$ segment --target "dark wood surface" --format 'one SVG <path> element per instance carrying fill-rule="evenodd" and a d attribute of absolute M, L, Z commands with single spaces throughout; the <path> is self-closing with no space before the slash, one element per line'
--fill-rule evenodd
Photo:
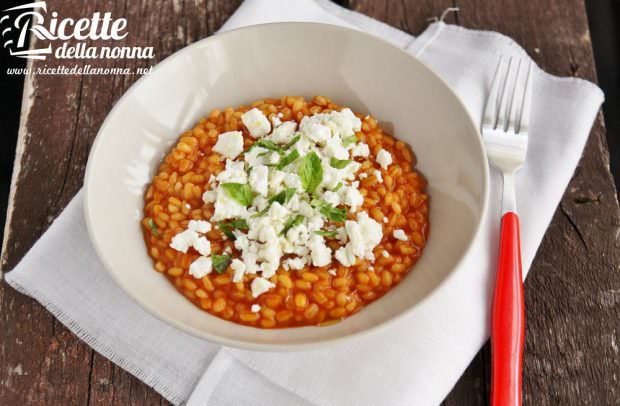
<path fill-rule="evenodd" d="M 611 405 L 620 403 L 620 212 L 609 166 L 603 117 L 599 114 L 580 163 L 545 236 L 526 283 L 527 326 L 524 371 L 524 402 L 530 405 Z M 25 98 L 1 264 L 4 272 L 11 270 L 80 188 L 89 148 L 103 119 L 118 98 L 137 79 L 133 76 L 31 76 L 26 78 Z M 2 283 L 0 289 L 0 405 L 37 404 L 79 405 L 96 404 L 167 404 L 156 392 L 85 345 L 38 304 Z M 446 21 L 468 27 L 499 31 L 516 39 L 544 69 L 556 75 L 581 77 L 596 82 L 585 8 L 581 0 L 436 0 L 352 0 L 339 3 L 417 35 L 427 26 L 429 18 L 440 15 L 445 8 L 456 6 L 461 10 L 448 16 Z M 124 40 L 127 45 L 155 46 L 157 60 L 216 31 L 241 2 L 229 0 L 176 1 L 156 0 L 102 0 L 98 1 L 64 0 L 48 3 L 61 16 L 79 18 L 103 10 L 128 18 L 130 35 Z M 449 405 L 486 405 L 488 396 L 489 352 L 488 344 L 475 358 L 444 404 Z M 94 66 L 148 66 L 142 60 L 88 62 Z"/>

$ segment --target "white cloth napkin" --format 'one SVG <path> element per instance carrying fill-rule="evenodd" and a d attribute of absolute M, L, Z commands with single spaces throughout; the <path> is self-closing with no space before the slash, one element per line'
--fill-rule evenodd
<path fill-rule="evenodd" d="M 175 404 L 187 401 L 191 405 L 434 405 L 443 399 L 488 337 L 490 299 L 493 285 L 499 215 L 499 177 L 492 174 L 491 212 L 482 237 L 460 269 L 407 318 L 396 325 L 370 337 L 337 345 L 325 350 L 301 353 L 260 353 L 220 347 L 175 330 L 147 313 L 130 299 L 112 280 L 99 262 L 89 241 L 82 213 L 82 195 L 78 194 L 50 228 L 6 279 L 11 286 L 39 301 L 64 324 L 96 350 L 150 385 Z M 579 79 L 553 77 L 536 68 L 534 77 L 530 141 L 526 165 L 518 176 L 517 193 L 522 225 L 523 266 L 526 272 L 578 161 L 604 94 L 595 85 Z M 480 117 L 499 54 L 528 58 L 523 49 L 510 39 L 497 33 L 470 30 L 438 22 L 433 24 L 417 39 L 391 27 L 323 0 L 247 0 L 222 29 L 275 21 L 314 21 L 353 27 L 379 36 L 416 55 L 445 79 L 461 97 L 474 118 Z"/>

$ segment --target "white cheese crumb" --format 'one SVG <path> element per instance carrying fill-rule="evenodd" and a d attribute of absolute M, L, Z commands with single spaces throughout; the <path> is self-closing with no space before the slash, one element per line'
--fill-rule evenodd
<path fill-rule="evenodd" d="M 366 179 L 368 176 L 369 175 L 365 172 L 364 172 L 360 174 L 359 177 L 361 179 Z"/>
<path fill-rule="evenodd" d="M 380 170 L 375 170 L 374 173 L 375 177 L 377 178 L 378 182 L 383 183 L 383 181 L 382 174 Z"/>
<path fill-rule="evenodd" d="M 186 202 L 185 207 L 186 209 L 190 210 L 191 209 L 191 205 L 187 203 Z"/>
<path fill-rule="evenodd" d="M 389 220 L 388 219 L 387 217 L 383 217 L 383 223 L 386 223 L 387 224 Z"/>
<path fill-rule="evenodd" d="M 251 312 L 256 313 L 257 313 L 261 310 L 261 306 L 257 304 L 252 304 L 251 308 Z"/>
<path fill-rule="evenodd" d="M 182 232 L 175 235 L 171 240 L 170 247 L 174 249 L 183 253 L 187 253 L 187 251 L 194 243 L 198 238 L 198 234 L 192 230 L 186 230 Z"/>
<path fill-rule="evenodd" d="M 275 286 L 276 285 L 268 280 L 261 277 L 257 277 L 252 281 L 251 285 L 252 297 L 256 298 Z"/>
<path fill-rule="evenodd" d="M 218 188 L 217 198 L 215 202 L 214 208 L 215 208 L 213 217 L 210 219 L 213 221 L 218 221 L 231 218 L 244 218 L 247 214 L 247 208 L 238 203 L 237 201 L 228 196 L 228 195 L 222 188 Z"/>
<path fill-rule="evenodd" d="M 330 275 L 335 276 L 337 275 L 337 273 L 335 269 L 329 269 L 328 272 Z"/>
<path fill-rule="evenodd" d="M 267 166 L 263 165 L 258 165 L 260 166 L 253 167 L 249 177 L 249 183 L 252 189 L 261 195 L 267 196 L 268 190 L 268 180 L 269 170 Z"/>
<path fill-rule="evenodd" d="M 234 258 L 231 263 L 231 268 L 233 271 L 233 277 L 232 281 L 236 283 L 237 282 L 239 282 L 243 280 L 243 276 L 245 272 L 246 266 L 241 260 Z"/>
<path fill-rule="evenodd" d="M 345 246 L 337 250 L 335 256 L 344 266 L 350 266 L 354 265 L 356 261 L 356 257 L 362 258 L 374 261 L 374 256 L 372 252 L 375 246 L 379 244 L 383 235 L 381 225 L 368 216 L 367 212 L 360 212 L 356 221 L 346 220 L 345 226 L 349 239 L 349 243 Z"/>
<path fill-rule="evenodd" d="M 211 246 L 210 242 L 206 237 L 202 236 L 195 240 L 193 244 L 193 248 L 201 254 L 201 255 L 206 256 L 210 255 L 211 251 Z"/>
<path fill-rule="evenodd" d="M 332 251 L 330 248 L 325 245 L 323 237 L 319 235 L 315 234 L 309 239 L 308 246 L 311 251 L 312 264 L 317 267 L 327 266 L 332 261 L 331 257 Z"/>
<path fill-rule="evenodd" d="M 223 183 L 236 183 L 247 184 L 247 175 L 245 171 L 245 166 L 244 162 L 240 161 L 235 161 L 228 159 L 226 162 L 225 170 L 219 173 L 216 178 L 218 182 Z"/>
<path fill-rule="evenodd" d="M 335 207 L 339 205 L 340 203 L 340 195 L 336 192 L 331 191 L 327 191 L 322 195 L 322 199 L 326 201 L 328 203 Z"/>
<path fill-rule="evenodd" d="M 212 229 L 211 225 L 208 221 L 202 220 L 190 220 L 188 224 L 188 229 L 203 234 L 208 232 Z"/>
<path fill-rule="evenodd" d="M 189 274 L 193 276 L 194 278 L 199 279 L 211 273 L 212 271 L 212 259 L 204 256 L 201 256 L 191 263 L 189 270 Z"/>
<path fill-rule="evenodd" d="M 290 142 L 294 137 L 297 126 L 296 121 L 286 121 L 276 127 L 268 139 L 276 143 L 281 144 L 285 144 Z"/>
<path fill-rule="evenodd" d="M 402 229 L 395 229 L 393 233 L 394 238 L 395 238 L 402 241 L 407 241 L 408 239 L 407 235 L 405 233 Z"/>
<path fill-rule="evenodd" d="M 386 258 L 390 256 L 389 252 L 385 250 L 382 252 L 382 256 Z"/>
<path fill-rule="evenodd" d="M 376 159 L 377 163 L 384 169 L 388 169 L 387 168 L 392 162 L 392 157 L 390 153 L 384 149 L 381 149 L 377 154 Z"/>
<path fill-rule="evenodd" d="M 364 157 L 364 158 L 368 157 L 370 152 L 369 147 L 367 144 L 363 143 L 359 143 L 355 145 L 351 151 L 352 156 L 355 157 Z"/>
<path fill-rule="evenodd" d="M 231 159 L 235 159 L 243 150 L 244 143 L 243 140 L 242 132 L 238 131 L 231 131 L 229 132 L 221 133 L 218 137 L 217 143 L 214 146 L 212 150 L 222 155 L 223 157 Z"/>
<path fill-rule="evenodd" d="M 217 190 L 208 190 L 206 191 L 205 191 L 202 197 L 202 200 L 206 203 L 212 203 L 216 201 L 217 195 Z"/>
<path fill-rule="evenodd" d="M 257 138 L 262 137 L 268 134 L 271 130 L 271 126 L 266 116 L 259 109 L 254 108 L 244 113 L 241 117 L 242 121 L 250 133 L 251 137 Z"/>

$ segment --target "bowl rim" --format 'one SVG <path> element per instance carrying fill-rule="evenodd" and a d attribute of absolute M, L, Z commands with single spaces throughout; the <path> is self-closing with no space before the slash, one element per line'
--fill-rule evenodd
<path fill-rule="evenodd" d="M 91 180 L 94 171 L 92 163 L 102 141 L 107 128 L 116 111 L 123 103 L 150 75 L 144 75 L 131 85 L 116 102 L 105 118 L 98 131 L 89 153 L 84 180 L 84 215 L 89 237 L 95 251 L 104 268 L 129 297 L 154 317 L 179 330 L 201 339 L 220 345 L 247 350 L 281 352 L 304 351 L 327 347 L 339 343 L 369 336 L 382 330 L 405 318 L 440 289 L 447 281 L 455 276 L 455 271 L 459 269 L 472 250 L 474 243 L 480 239 L 481 231 L 489 211 L 490 173 L 486 151 L 478 126 L 462 100 L 447 82 L 442 78 L 427 64 L 408 52 L 377 36 L 355 29 L 332 24 L 309 22 L 272 22 L 237 28 L 208 36 L 176 51 L 162 60 L 153 67 L 153 73 L 192 49 L 233 34 L 237 36 L 239 31 L 248 31 L 248 36 L 253 31 L 275 26 L 288 27 L 313 26 L 322 29 L 339 31 L 361 36 L 381 43 L 396 50 L 420 64 L 424 69 L 444 86 L 460 105 L 476 135 L 477 146 L 483 158 L 483 180 L 482 203 L 474 233 L 457 262 L 444 278 L 426 295 L 419 301 L 400 313 L 387 318 L 368 328 L 342 336 L 319 341 L 279 344 L 260 343 L 224 337 L 186 325 L 173 318 L 161 313 L 139 297 L 116 275 L 99 245 L 93 221 L 94 217 L 89 202 L 89 191 L 93 186 Z"/>

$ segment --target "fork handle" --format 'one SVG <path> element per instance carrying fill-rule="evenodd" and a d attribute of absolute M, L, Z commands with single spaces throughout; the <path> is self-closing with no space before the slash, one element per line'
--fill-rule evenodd
<path fill-rule="evenodd" d="M 521 405 L 522 397 L 522 362 L 525 325 L 524 302 L 521 261 L 519 221 L 517 214 L 513 212 L 507 212 L 502 216 L 498 266 L 495 293 L 492 310 L 492 370 L 491 393 L 491 406 L 514 406 Z"/>

